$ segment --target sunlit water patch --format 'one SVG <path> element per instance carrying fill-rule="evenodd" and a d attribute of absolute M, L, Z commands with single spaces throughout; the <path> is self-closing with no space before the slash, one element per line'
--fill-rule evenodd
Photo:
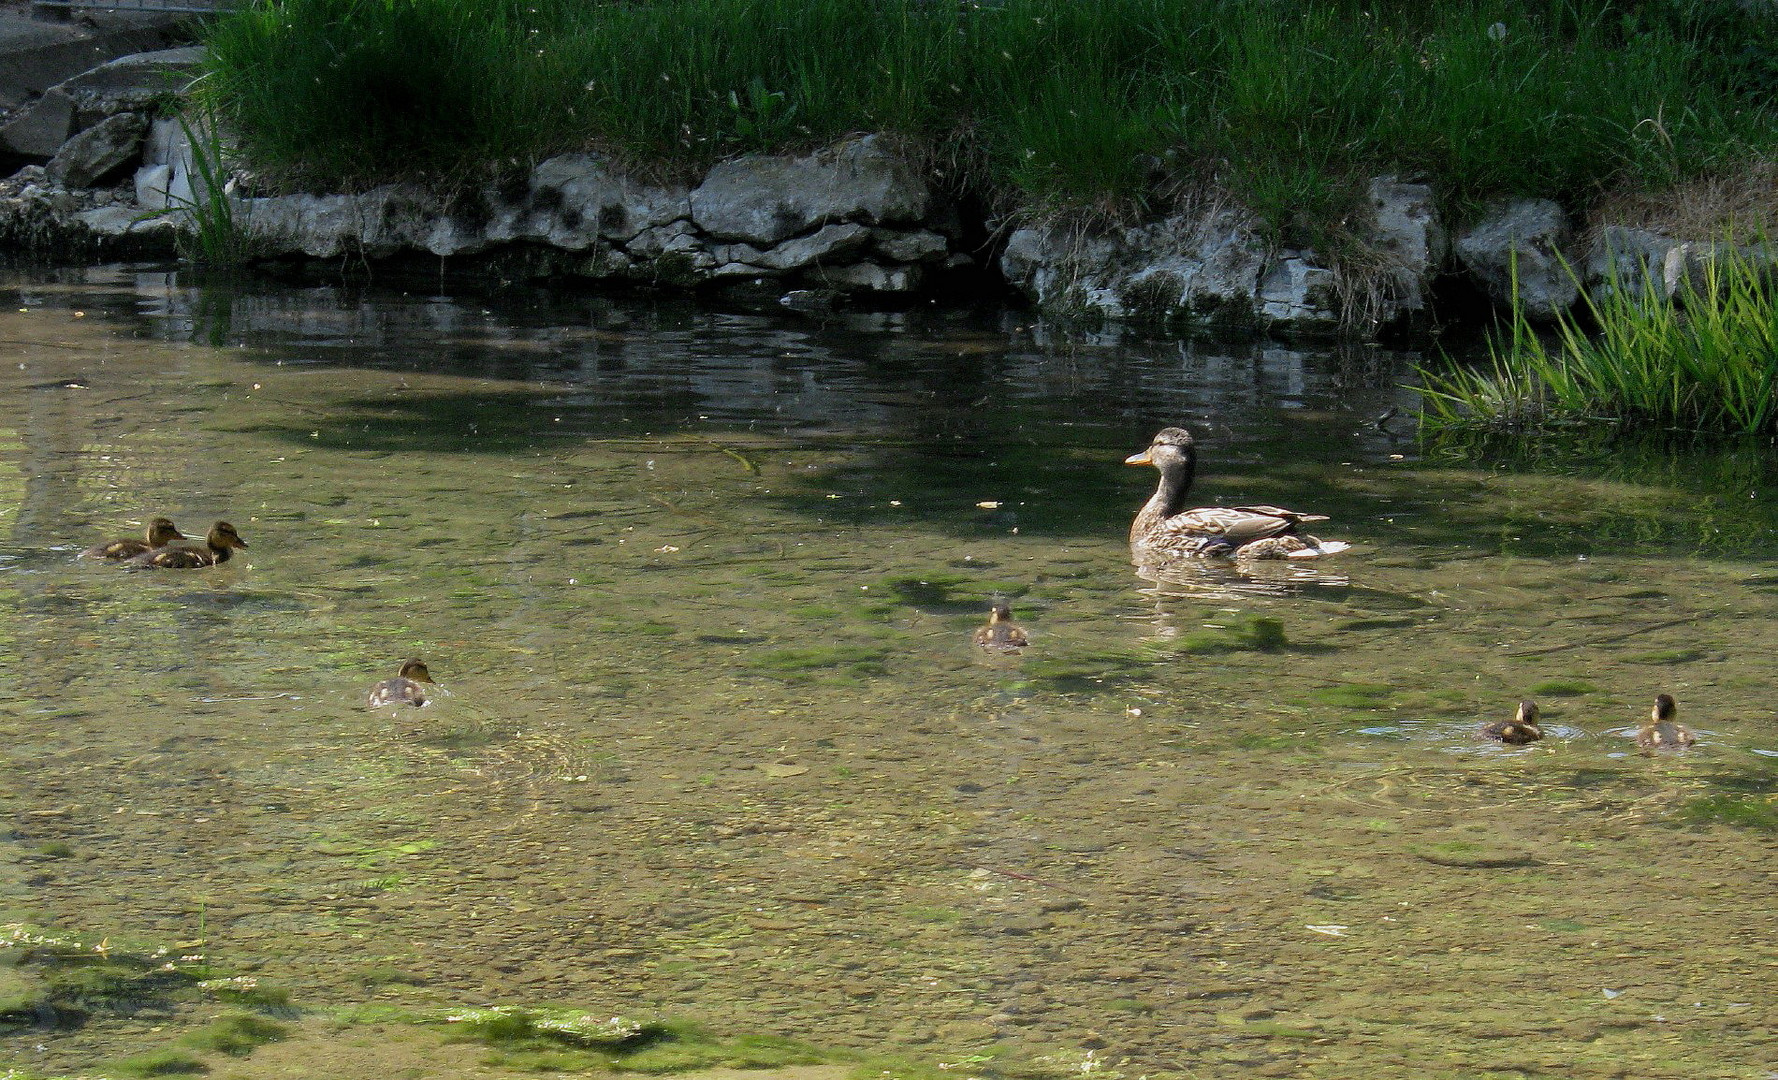
<path fill-rule="evenodd" d="M 201 957 L 204 977 L 276 989 L 293 1024 L 368 1003 L 428 1016 L 483 1003 L 679 1019 L 980 1072 L 1326 1076 L 1561 1075 L 1758 1076 L 1773 1057 L 1771 838 L 1775 584 L 1770 457 L 1646 452 L 1490 466 L 1420 449 L 1400 419 L 1411 357 L 1096 340 L 993 314 L 861 315 L 812 322 L 516 292 L 478 300 L 274 289 L 225 296 L 144 272 L 10 279 L 1 335 L 0 488 L 11 521 L 0 559 L 0 709 L 12 836 L 0 874 L 5 921 Z M 1313 567 L 1193 565 L 1150 581 L 1131 569 L 1124 536 L 1155 475 L 1119 463 L 1173 422 L 1201 433 L 1203 501 L 1313 509 L 1353 550 Z M 42 1073 L 88 1068 L 167 1044 L 232 1001 L 229 989 L 47 990 L 43 963 L 15 963 L 10 1060 Z M 195 533 L 226 518 L 252 546 L 213 570 L 135 573 L 72 558 L 87 543 L 138 531 L 156 513 Z M 425 708 L 365 710 L 365 690 L 418 656 L 448 691 Z M 1633 727 L 1664 690 L 1701 739 L 1684 754 L 1639 755 Z M 1543 741 L 1506 748 L 1477 734 L 1527 696 L 1544 706 Z M 1033 642 L 1018 655 L 987 655 L 970 640 L 1000 596 Z M 309 1061 L 346 1063 L 366 1039 L 352 1024 L 301 1028 Z M 435 1044 L 399 1037 L 398 1067 L 446 1074 Z"/>

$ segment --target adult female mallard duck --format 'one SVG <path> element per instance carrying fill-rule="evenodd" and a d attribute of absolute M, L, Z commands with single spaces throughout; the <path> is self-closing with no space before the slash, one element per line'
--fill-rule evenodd
<path fill-rule="evenodd" d="M 168 517 L 155 517 L 148 524 L 144 539 L 122 538 L 91 546 L 80 553 L 79 558 L 118 560 L 129 559 L 166 546 L 174 540 L 186 538 Z"/>
<path fill-rule="evenodd" d="M 1636 735 L 1637 746 L 1645 750 L 1689 748 L 1696 741 L 1692 732 L 1676 720 L 1677 708 L 1675 700 L 1671 695 L 1663 693 L 1656 697 L 1649 719 L 1643 723 Z"/>
<path fill-rule="evenodd" d="M 1524 700 L 1519 703 L 1515 716 L 1512 720 L 1501 720 L 1484 724 L 1480 730 L 1483 736 L 1511 745 L 1523 745 L 1540 740 L 1544 735 L 1539 723 L 1539 709 L 1533 701 Z"/>
<path fill-rule="evenodd" d="M 997 600 L 991 609 L 989 621 L 974 632 L 974 643 L 981 648 L 1003 652 L 1017 651 L 1030 643 L 1026 632 L 1012 622 L 1012 613 L 1007 602 Z"/>
<path fill-rule="evenodd" d="M 434 682 L 425 663 L 417 659 L 411 659 L 404 662 L 397 677 L 378 682 L 368 694 L 367 707 L 373 709 L 394 705 L 424 706 L 429 701 L 427 689 Z"/>
<path fill-rule="evenodd" d="M 1171 426 L 1159 432 L 1148 449 L 1125 459 L 1127 465 L 1153 465 L 1161 473 L 1157 490 L 1136 516 L 1129 535 L 1132 551 L 1138 563 L 1189 557 L 1214 557 L 1244 560 L 1317 557 L 1343 550 L 1350 545 L 1340 541 L 1322 541 L 1297 530 L 1303 522 L 1327 520 L 1326 515 L 1304 514 L 1269 505 L 1185 508 L 1185 499 L 1194 478 L 1196 459 L 1194 440 L 1186 430 Z"/>
<path fill-rule="evenodd" d="M 225 521 L 216 521 L 208 531 L 205 548 L 165 547 L 140 554 L 126 561 L 124 565 L 133 568 L 195 568 L 212 566 L 225 562 L 230 558 L 232 549 L 247 549 L 248 545 L 238 534 L 233 526 Z"/>

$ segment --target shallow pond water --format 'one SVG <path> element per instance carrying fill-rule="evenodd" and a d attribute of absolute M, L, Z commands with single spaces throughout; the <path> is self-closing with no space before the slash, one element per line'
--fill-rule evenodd
<path fill-rule="evenodd" d="M 214 973 L 278 987 L 296 1017 L 357 1005 L 555 1004 L 774 1034 L 975 1071 L 1140 1075 L 1770 1077 L 1778 1059 L 1773 839 L 1778 665 L 1778 464 L 1763 451 L 1517 451 L 1510 463 L 1415 441 L 1410 355 L 1073 338 L 1016 316 L 917 312 L 808 321 L 514 291 L 491 299 L 305 289 L 201 290 L 158 272 L 112 269 L 0 279 L 0 661 L 7 841 L 0 849 L 4 923 L 205 956 Z M 1157 583 L 1132 572 L 1124 533 L 1156 476 L 1119 463 L 1174 422 L 1201 435 L 1201 500 L 1314 509 L 1353 550 L 1313 568 L 1193 568 Z M 95 1008 L 81 1025 L 14 1024 L 0 1060 L 41 1074 L 91 1069 L 170 1040 L 204 1008 Z M 74 558 L 90 542 L 136 532 L 156 513 L 195 533 L 226 517 L 252 546 L 223 567 L 137 574 Z M 1685 754 L 1640 757 L 1628 737 L 1658 691 L 1673 692 L 1701 741 Z M 449 691 L 425 709 L 366 711 L 364 691 L 415 655 Z M 1550 736 L 1524 750 L 1481 743 L 1475 729 L 1529 695 L 1542 703 Z M 1001 594 L 1034 641 L 1020 656 L 984 656 L 969 640 Z M 276 1075 L 344 1075 L 327 1057 L 363 1037 L 344 1024 Z"/>

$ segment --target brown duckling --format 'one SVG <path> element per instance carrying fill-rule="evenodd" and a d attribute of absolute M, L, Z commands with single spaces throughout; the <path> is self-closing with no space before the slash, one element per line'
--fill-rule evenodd
<path fill-rule="evenodd" d="M 1030 643 L 1025 631 L 1011 621 L 1012 613 L 1008 604 L 997 600 L 992 607 L 988 623 L 975 631 L 973 640 L 977 646 L 987 649 L 1005 652 L 1021 649 Z"/>
<path fill-rule="evenodd" d="M 79 557 L 112 560 L 129 559 L 166 546 L 174 540 L 186 538 L 168 517 L 155 517 L 148 524 L 144 539 L 122 538 L 94 545 L 81 552 Z"/>
<path fill-rule="evenodd" d="M 1540 714 L 1538 707 L 1532 700 L 1522 700 L 1518 705 L 1515 717 L 1511 720 L 1501 720 L 1484 724 L 1480 730 L 1483 736 L 1511 745 L 1524 745 L 1540 740 L 1544 735 L 1538 722 Z"/>
<path fill-rule="evenodd" d="M 435 684 L 425 663 L 417 659 L 411 659 L 404 662 L 397 677 L 381 681 L 372 688 L 368 696 L 367 707 L 372 709 L 393 705 L 424 706 L 429 700 L 426 687 Z"/>
<path fill-rule="evenodd" d="M 1645 750 L 1668 749 L 1679 749 L 1689 747 L 1696 741 L 1692 732 L 1676 720 L 1677 708 L 1675 700 L 1670 694 L 1657 694 L 1649 719 L 1643 723 L 1636 735 L 1636 745 Z"/>
<path fill-rule="evenodd" d="M 232 549 L 247 549 L 248 545 L 238 534 L 233 526 L 225 521 L 216 521 L 206 535 L 206 548 L 166 547 L 144 553 L 129 559 L 124 565 L 133 568 L 199 568 L 221 564 L 230 558 Z"/>
<path fill-rule="evenodd" d="M 1196 456 L 1194 438 L 1182 428 L 1167 427 L 1155 435 L 1148 449 L 1124 459 L 1127 465 L 1152 465 L 1161 473 L 1157 490 L 1135 517 L 1129 537 L 1134 559 L 1139 565 L 1182 558 L 1292 559 L 1311 558 L 1343 550 L 1350 545 L 1340 541 L 1322 541 L 1297 531 L 1303 522 L 1327 520 L 1326 515 L 1306 514 L 1268 505 L 1188 508 L 1185 501 L 1195 476 Z"/>

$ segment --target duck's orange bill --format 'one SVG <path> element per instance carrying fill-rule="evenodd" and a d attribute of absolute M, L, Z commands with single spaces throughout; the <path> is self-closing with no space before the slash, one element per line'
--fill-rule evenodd
<path fill-rule="evenodd" d="M 1129 465 L 1153 465 L 1148 449 L 1128 457 L 1124 460 L 1124 464 Z"/>

